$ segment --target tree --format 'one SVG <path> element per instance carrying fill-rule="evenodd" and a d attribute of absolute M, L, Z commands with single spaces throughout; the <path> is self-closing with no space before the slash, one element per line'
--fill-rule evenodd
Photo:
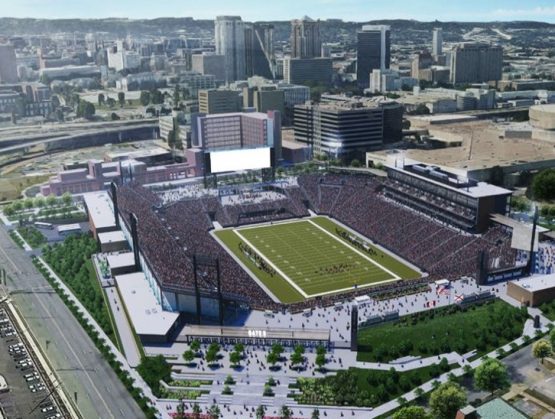
<path fill-rule="evenodd" d="M 160 380 L 167 382 L 169 382 L 171 378 L 171 367 L 162 355 L 160 355 L 153 357 L 144 357 L 137 368 L 137 370 L 156 396 L 160 397 Z"/>
<path fill-rule="evenodd" d="M 290 408 L 285 405 L 283 405 L 280 410 L 280 418 L 283 419 L 290 419 L 292 416 L 292 412 Z"/>
<path fill-rule="evenodd" d="M 183 357 L 186 362 L 190 364 L 194 359 L 195 358 L 195 354 L 191 349 L 187 350 L 183 353 Z"/>
<path fill-rule="evenodd" d="M 106 101 L 106 104 L 111 108 L 113 108 L 115 106 L 116 102 L 116 100 L 110 97 L 108 97 Z"/>
<path fill-rule="evenodd" d="M 284 351 L 284 349 L 282 345 L 278 343 L 276 343 L 272 345 L 271 350 L 273 352 L 277 355 L 278 355 L 278 359 Z"/>
<path fill-rule="evenodd" d="M 198 353 L 200 349 L 200 345 L 201 346 L 199 341 L 195 339 L 190 344 L 190 349 L 196 353 Z"/>
<path fill-rule="evenodd" d="M 398 410 L 392 417 L 394 419 L 431 419 L 431 416 L 427 413 L 423 407 L 419 406 L 406 406 Z"/>
<path fill-rule="evenodd" d="M 458 410 L 464 406 L 467 402 L 465 391 L 457 384 L 452 382 L 447 382 L 442 384 L 435 390 L 431 393 L 429 405 L 434 416 L 441 419 L 450 419 L 454 418 Z"/>
<path fill-rule="evenodd" d="M 50 207 L 56 205 L 57 201 L 57 197 L 53 194 L 51 194 L 47 196 L 46 201 L 46 205 Z"/>
<path fill-rule="evenodd" d="M 487 358 L 481 365 L 477 367 L 474 374 L 475 385 L 480 389 L 491 392 L 492 396 L 495 390 L 507 388 L 510 384 L 508 372 L 506 366 L 496 359 Z"/>
<path fill-rule="evenodd" d="M 301 355 L 305 353 L 305 349 L 304 346 L 300 345 L 296 345 L 294 348 L 294 353 L 296 353 L 301 354 Z"/>
<path fill-rule="evenodd" d="M 45 201 L 44 197 L 40 196 L 34 198 L 34 206 L 40 208 L 41 208 L 45 206 Z"/>
<path fill-rule="evenodd" d="M 77 108 L 77 116 L 79 117 L 83 117 L 87 119 L 91 119 L 95 114 L 96 110 L 93 104 L 89 102 L 85 101 L 80 101 Z"/>
<path fill-rule="evenodd" d="M 270 351 L 272 352 L 269 352 L 266 359 L 268 364 L 272 367 L 276 366 L 274 365 L 279 361 L 279 357 L 274 351 Z"/>
<path fill-rule="evenodd" d="M 220 408 L 215 404 L 214 404 L 209 408 L 208 413 L 209 417 L 212 419 L 216 419 L 220 417 L 221 413 Z"/>
<path fill-rule="evenodd" d="M 125 93 L 123 92 L 118 92 L 118 101 L 120 105 L 120 107 L 123 107 L 125 104 Z"/>
<path fill-rule="evenodd" d="M 294 351 L 291 355 L 290 359 L 291 365 L 292 363 L 293 368 L 297 365 L 302 364 L 304 360 L 304 358 L 302 354 L 296 351 Z"/>
<path fill-rule="evenodd" d="M 552 328 L 549 334 L 549 340 L 551 344 L 552 348 L 555 348 L 555 328 Z"/>
<path fill-rule="evenodd" d="M 179 403 L 176 408 L 176 414 L 174 417 L 174 419 L 185 419 L 185 411 L 183 403 Z"/>
<path fill-rule="evenodd" d="M 103 93 L 99 93 L 101 94 L 98 94 L 98 103 L 99 107 L 103 106 L 105 102 L 105 95 Z"/>
<path fill-rule="evenodd" d="M 237 366 L 240 364 L 241 358 L 241 354 L 238 352 L 233 351 L 235 352 L 230 353 L 229 357 L 231 365 L 233 366 Z"/>
<path fill-rule="evenodd" d="M 266 409 L 263 405 L 259 405 L 256 410 L 255 416 L 256 414 L 256 419 L 263 419 L 265 415 L 266 411 Z"/>
<path fill-rule="evenodd" d="M 151 103 L 156 104 L 160 104 L 164 103 L 164 97 L 160 90 L 156 89 L 152 92 L 151 97 Z"/>
<path fill-rule="evenodd" d="M 62 196 L 62 202 L 67 206 L 71 205 L 71 204 L 73 200 L 72 196 L 69 192 L 65 192 Z"/>
<path fill-rule="evenodd" d="M 217 352 L 211 351 L 210 350 L 206 352 L 205 358 L 208 364 L 212 364 L 216 362 L 217 358 Z"/>
<path fill-rule="evenodd" d="M 326 363 L 326 359 L 325 354 L 317 354 L 315 361 L 315 363 L 319 368 L 321 370 Z"/>
<path fill-rule="evenodd" d="M 311 419 L 320 419 L 320 413 L 318 408 L 315 408 L 312 413 L 311 415 Z"/>
<path fill-rule="evenodd" d="M 357 159 L 353 159 L 351 162 L 351 167 L 357 168 L 362 166 L 361 165 L 361 164 L 359 160 Z"/>
<path fill-rule="evenodd" d="M 552 353 L 552 347 L 548 340 L 542 339 L 534 343 L 533 347 L 532 348 L 532 352 L 534 357 L 540 359 L 540 361 L 543 365 L 543 362 L 544 358 L 550 356 Z"/>
<path fill-rule="evenodd" d="M 244 351 L 244 344 L 240 343 L 236 343 L 234 346 L 234 351 L 240 353 L 241 355 Z"/>
<path fill-rule="evenodd" d="M 146 91 L 141 91 L 140 97 L 139 100 L 142 106 L 146 106 L 150 103 L 151 99 L 151 97 L 150 92 Z"/>
<path fill-rule="evenodd" d="M 117 114 L 114 112 L 112 112 L 110 117 L 112 121 L 120 120 L 121 119 L 118 114 Z"/>
<path fill-rule="evenodd" d="M 32 198 L 26 198 L 23 203 L 23 204 L 26 209 L 30 209 L 33 208 L 34 202 Z"/>
<path fill-rule="evenodd" d="M 555 199 L 555 169 L 547 169 L 542 171 L 533 178 L 532 185 L 532 191 L 534 199 L 543 200 L 551 200 Z"/>
<path fill-rule="evenodd" d="M 201 413 L 201 409 L 197 402 L 192 407 L 193 418 L 198 419 L 200 418 Z"/>

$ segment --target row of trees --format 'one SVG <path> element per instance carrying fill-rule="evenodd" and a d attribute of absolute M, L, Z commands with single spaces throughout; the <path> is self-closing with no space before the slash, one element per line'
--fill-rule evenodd
<path fill-rule="evenodd" d="M 5 215 L 10 216 L 15 214 L 25 209 L 41 208 L 48 207 L 52 208 L 53 207 L 64 205 L 70 205 L 72 202 L 72 196 L 68 193 L 64 193 L 61 198 L 59 198 L 52 194 L 45 198 L 41 196 L 34 198 L 27 198 L 20 200 L 15 201 L 8 205 L 4 207 L 3 211 Z"/>
<path fill-rule="evenodd" d="M 72 235 L 66 238 L 63 243 L 46 247 L 43 252 L 43 256 L 45 260 L 67 285 L 112 341 L 116 342 L 114 333 L 107 308 L 102 294 L 102 290 L 96 280 L 90 260 L 91 256 L 98 251 L 98 242 L 90 235 L 83 234 L 81 235 Z"/>
<path fill-rule="evenodd" d="M 163 104 L 165 99 L 164 95 L 161 91 L 157 89 L 154 89 L 150 91 L 141 91 L 140 97 L 139 100 L 141 104 L 141 105 L 146 106 L 150 104 Z"/>
<path fill-rule="evenodd" d="M 102 93 L 98 94 L 98 105 L 101 107 L 106 105 L 111 108 L 115 107 L 116 103 L 119 103 L 120 107 L 123 107 L 125 104 L 125 100 L 126 100 L 124 92 L 118 92 L 117 97 L 118 95 L 118 99 L 117 101 L 111 97 L 107 97 Z"/>
<path fill-rule="evenodd" d="M 458 410 L 465 406 L 467 403 L 466 391 L 456 382 L 454 375 L 446 382 L 440 385 L 436 382 L 436 387 L 431 393 L 429 397 L 429 406 L 430 410 L 428 413 L 422 406 L 407 406 L 400 409 L 393 415 L 393 419 L 435 419 L 454 418 Z M 496 359 L 488 358 L 474 371 L 474 382 L 476 387 L 492 394 L 496 391 L 508 388 L 510 384 L 508 372 L 506 366 Z"/>

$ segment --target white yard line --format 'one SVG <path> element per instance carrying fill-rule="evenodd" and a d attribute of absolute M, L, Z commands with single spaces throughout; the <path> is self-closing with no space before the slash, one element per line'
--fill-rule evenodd
<path fill-rule="evenodd" d="M 262 259 L 263 259 L 277 272 L 292 286 L 305 298 L 311 297 L 308 295 L 282 271 L 273 263 L 265 256 L 263 255 L 261 251 L 243 236 L 238 230 L 234 229 L 234 233 L 242 240 L 247 244 L 255 251 L 259 254 Z"/>
<path fill-rule="evenodd" d="M 396 274 L 391 271 L 378 263 L 354 247 L 347 245 L 345 242 L 311 220 L 306 220 L 311 224 L 327 234 L 335 240 L 340 243 L 344 246 L 358 254 L 365 259 L 381 269 L 386 272 L 393 276 L 394 280 L 400 280 L 401 278 Z"/>

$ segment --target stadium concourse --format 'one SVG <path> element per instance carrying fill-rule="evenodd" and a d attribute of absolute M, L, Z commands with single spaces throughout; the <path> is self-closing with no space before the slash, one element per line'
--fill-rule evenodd
<path fill-rule="evenodd" d="M 365 175 L 307 174 L 271 184 L 250 192 L 240 192 L 237 199 L 223 201 L 214 190 L 204 190 L 195 186 L 184 186 L 182 190 L 166 192 L 161 196 L 141 186 L 131 184 L 120 186 L 117 193 L 118 209 L 122 220 L 128 225 L 131 212 L 138 218 L 138 238 L 142 257 L 162 293 L 166 290 L 176 293 L 194 295 L 194 279 L 193 256 L 206 255 L 218 260 L 223 298 L 254 309 L 269 310 L 287 309 L 292 312 L 319 305 L 329 305 L 355 295 L 368 293 L 368 289 L 323 296 L 293 304 L 285 305 L 271 297 L 209 233 L 216 227 L 229 227 L 305 217 L 313 213 L 329 216 L 412 264 L 429 275 L 422 278 L 378 285 L 372 291 L 394 289 L 404 284 L 416 285 L 445 278 L 452 279 L 476 275 L 479 254 L 484 250 L 498 268 L 514 266 L 516 254 L 510 246 L 510 236 L 499 227 L 492 227 L 484 235 L 472 235 L 454 229 L 447 225 L 387 198 L 384 193 L 385 180 Z M 207 268 L 198 277 L 198 285 L 205 297 L 215 296 L 217 269 Z"/>

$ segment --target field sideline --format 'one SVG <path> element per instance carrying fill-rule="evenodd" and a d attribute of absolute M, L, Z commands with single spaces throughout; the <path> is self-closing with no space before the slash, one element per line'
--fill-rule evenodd
<path fill-rule="evenodd" d="M 415 279 L 421 277 L 421 273 L 408 266 L 398 259 L 383 251 L 366 240 L 354 235 L 327 217 L 319 217 L 260 225 L 249 226 L 215 231 L 214 235 L 226 246 L 228 251 L 241 261 L 258 280 L 278 299 L 284 303 L 292 303 L 319 296 L 338 293 L 404 279 Z M 362 245 L 355 246 L 351 241 L 355 237 Z"/>

